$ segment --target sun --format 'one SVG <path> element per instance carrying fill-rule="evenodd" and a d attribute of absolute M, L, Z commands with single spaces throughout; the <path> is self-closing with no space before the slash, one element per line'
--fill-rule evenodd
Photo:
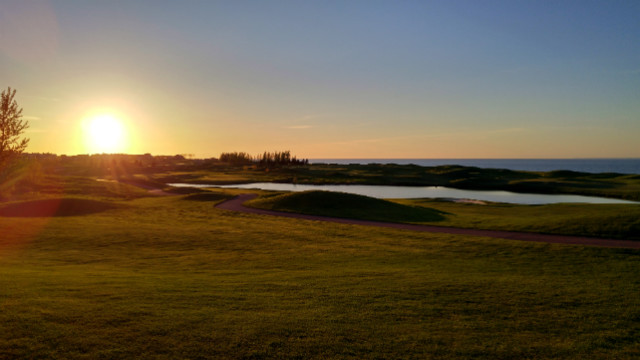
<path fill-rule="evenodd" d="M 99 114 L 86 118 L 84 126 L 84 134 L 87 150 L 91 153 L 121 153 L 126 151 L 127 147 L 127 131 L 121 120 L 117 116 L 110 114 Z"/>

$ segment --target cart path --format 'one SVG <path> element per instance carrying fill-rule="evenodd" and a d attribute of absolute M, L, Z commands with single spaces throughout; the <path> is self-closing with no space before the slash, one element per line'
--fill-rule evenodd
<path fill-rule="evenodd" d="M 292 213 L 267 210 L 248 207 L 243 205 L 243 203 L 256 197 L 256 194 L 242 194 L 215 206 L 220 209 L 255 214 L 276 216 L 307 220 L 324 221 L 346 224 L 390 228 L 422 232 L 441 233 L 472 236 L 478 236 L 513 240 L 537 242 L 606 247 L 625 248 L 640 249 L 640 241 L 605 239 L 576 236 L 541 234 L 507 231 L 472 229 L 438 226 L 395 223 L 339 218 Z"/>

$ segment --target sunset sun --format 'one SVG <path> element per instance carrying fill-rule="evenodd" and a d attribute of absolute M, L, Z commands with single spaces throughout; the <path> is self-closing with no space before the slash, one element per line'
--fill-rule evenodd
<path fill-rule="evenodd" d="M 127 147 L 127 131 L 122 121 L 116 116 L 109 114 L 99 114 L 88 118 L 84 125 L 84 134 L 87 150 L 91 153 L 113 153 L 124 152 Z"/>

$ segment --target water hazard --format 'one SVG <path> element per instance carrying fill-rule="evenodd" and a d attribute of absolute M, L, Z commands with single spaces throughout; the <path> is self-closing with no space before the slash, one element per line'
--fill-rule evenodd
<path fill-rule="evenodd" d="M 461 200 L 463 199 L 522 204 L 584 203 L 603 204 L 638 204 L 637 202 L 597 197 L 574 195 L 554 195 L 517 193 L 505 191 L 464 190 L 444 187 L 429 186 L 421 187 L 374 185 L 316 185 L 260 182 L 258 183 L 223 185 L 174 183 L 169 185 L 177 187 L 197 187 L 206 188 L 210 187 L 227 188 L 257 189 L 279 191 L 299 191 L 318 190 L 351 193 L 382 199 L 403 198 L 440 198 Z"/>

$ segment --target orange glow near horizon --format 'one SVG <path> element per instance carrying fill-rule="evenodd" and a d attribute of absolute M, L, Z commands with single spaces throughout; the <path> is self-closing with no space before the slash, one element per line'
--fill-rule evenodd
<path fill-rule="evenodd" d="M 83 123 L 83 135 L 86 151 L 91 154 L 100 153 L 123 153 L 127 152 L 130 146 L 129 141 L 128 131 L 120 117 L 110 113 L 101 113 L 87 117 Z"/>

